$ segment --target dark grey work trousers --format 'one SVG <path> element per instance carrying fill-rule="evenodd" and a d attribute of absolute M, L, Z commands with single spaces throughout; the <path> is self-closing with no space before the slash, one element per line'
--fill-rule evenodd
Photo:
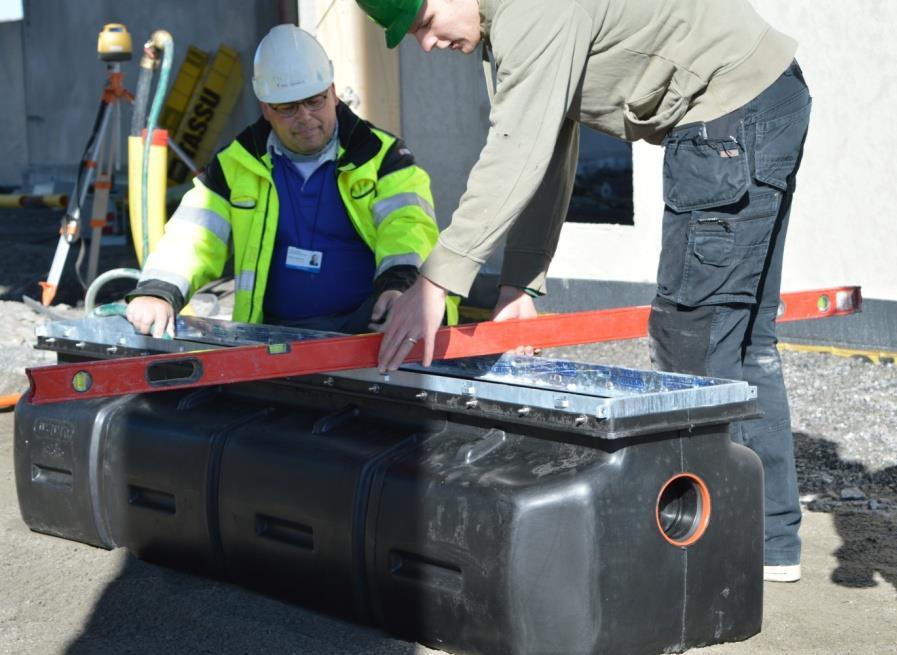
<path fill-rule="evenodd" d="M 761 417 L 732 425 L 732 439 L 755 450 L 763 463 L 765 502 L 765 564 L 788 565 L 800 562 L 799 528 L 801 519 L 788 401 L 777 347 L 775 324 L 779 300 L 784 245 L 794 191 L 811 109 L 811 96 L 796 61 L 778 80 L 745 106 L 714 121 L 680 126 L 670 131 L 664 141 L 664 213 L 657 295 L 652 304 L 649 328 L 652 361 L 657 369 L 745 381 L 757 387 Z"/>

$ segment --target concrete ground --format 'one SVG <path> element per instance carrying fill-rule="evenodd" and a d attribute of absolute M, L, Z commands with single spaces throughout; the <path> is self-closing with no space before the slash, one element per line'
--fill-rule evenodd
<path fill-rule="evenodd" d="M 0 413 L 0 653 L 80 654 L 97 653 L 289 653 L 319 655 L 437 653 L 414 643 L 392 639 L 378 631 L 333 620 L 288 603 L 265 597 L 229 584 L 204 579 L 142 562 L 122 550 L 109 551 L 28 531 L 19 514 L 14 484 L 12 443 L 13 412 Z M 766 584 L 762 632 L 748 641 L 690 650 L 695 654 L 855 654 L 859 655 L 897 653 L 897 581 L 889 571 L 869 570 L 866 583 L 837 583 L 839 567 L 844 567 L 842 530 L 854 517 L 867 522 L 871 514 L 805 512 L 802 532 L 805 545 L 802 580 L 795 584 Z M 893 555 L 897 545 L 892 524 L 876 540 Z"/>

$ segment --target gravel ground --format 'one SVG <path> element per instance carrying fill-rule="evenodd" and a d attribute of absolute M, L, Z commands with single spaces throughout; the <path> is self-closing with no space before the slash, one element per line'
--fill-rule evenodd
<path fill-rule="evenodd" d="M 791 407 L 798 473 L 802 499 L 812 510 L 830 511 L 835 508 L 868 509 L 893 515 L 897 510 L 897 366 L 890 364 L 875 365 L 865 361 L 816 353 L 785 351 L 781 353 Z M 650 368 L 646 339 L 552 350 L 548 354 L 554 356 L 640 368 Z"/>
<path fill-rule="evenodd" d="M 764 633 L 745 643 L 690 651 L 713 653 L 896 653 L 897 645 L 897 368 L 827 355 L 783 351 L 784 372 L 790 395 L 800 489 L 805 509 L 805 545 L 804 580 L 796 585 L 772 585 L 765 593 Z M 431 651 L 365 629 L 347 625 L 225 585 L 153 567 L 120 552 L 111 553 L 29 532 L 16 514 L 11 467 L 11 415 L 0 415 L 0 600 L 0 652 L 185 652 L 422 653 Z M 45 272 L 56 240 L 39 237 L 58 221 L 58 215 L 47 212 L 21 212 L 0 211 L 0 396 L 26 389 L 25 367 L 54 362 L 54 355 L 32 349 L 35 325 L 51 317 L 20 302 L 22 293 L 36 294 L 35 281 Z M 644 339 L 554 350 L 545 355 L 649 369 Z M 109 248 L 100 269 L 133 264 L 126 248 Z M 83 309 L 57 304 L 51 311 L 71 319 L 83 315 Z M 160 594 L 166 608 L 131 599 L 148 592 Z M 80 291 L 70 281 L 60 298 L 75 303 Z M 251 614 L 244 631 L 232 618 L 244 611 Z M 164 639 L 152 630 L 164 630 L 174 621 L 173 636 Z M 219 610 L 228 617 L 215 623 L 207 614 Z M 219 634 L 197 638 L 196 631 L 219 630 Z M 213 607 L 186 618 L 198 604 Z M 839 625 L 854 625 L 847 636 Z M 135 619 L 133 611 L 149 613 Z"/>

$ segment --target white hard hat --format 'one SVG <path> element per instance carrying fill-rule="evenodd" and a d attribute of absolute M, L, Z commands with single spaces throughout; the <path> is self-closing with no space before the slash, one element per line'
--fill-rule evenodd
<path fill-rule="evenodd" d="M 260 101 L 268 103 L 282 103 L 305 99 L 325 91 L 333 83 L 333 66 L 322 46 L 311 34 L 292 24 L 283 24 L 273 27 L 259 44 L 255 52 L 252 84 L 255 95 Z"/>

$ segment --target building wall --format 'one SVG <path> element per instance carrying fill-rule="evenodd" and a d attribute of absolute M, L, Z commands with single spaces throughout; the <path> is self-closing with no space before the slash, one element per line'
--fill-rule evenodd
<path fill-rule="evenodd" d="M 383 31 L 361 11 L 354 0 L 332 0 L 327 2 L 310 0 L 299 1 L 314 4 L 315 25 L 299 25 L 314 34 L 328 53 L 334 65 L 334 80 L 337 94 L 357 113 L 382 129 L 395 133 L 401 132 L 401 119 L 399 95 L 399 67 L 397 52 L 386 48 Z"/>
<path fill-rule="evenodd" d="M 897 301 L 897 237 L 894 230 L 893 194 L 897 133 L 887 128 L 897 97 L 897 69 L 884 63 L 897 60 L 897 44 L 889 32 L 897 20 L 897 4 L 885 0 L 865 2 L 859 5 L 828 0 L 753 0 L 755 8 L 775 27 L 801 42 L 797 55 L 814 98 L 813 114 L 796 194 L 786 248 L 782 290 L 800 290 L 847 284 L 862 285 L 865 297 Z M 662 149 L 639 142 L 633 148 L 635 224 L 632 228 L 567 224 L 550 274 L 555 277 L 622 280 L 636 282 L 653 282 L 660 245 L 660 220 L 663 210 L 661 183 Z"/>
<path fill-rule="evenodd" d="M 892 127 L 897 95 L 897 44 L 893 37 L 893 28 L 897 23 L 897 4 L 888 0 L 866 0 L 861 3 L 845 3 L 832 0 L 805 0 L 785 2 L 757 0 L 758 9 L 783 31 L 796 37 L 801 44 L 797 55 L 813 94 L 814 105 L 804 164 L 799 175 L 795 211 L 785 255 L 784 283 L 789 289 L 810 288 L 842 283 L 862 285 L 865 297 L 897 300 L 897 235 L 894 203 L 895 173 L 894 154 L 897 150 L 897 133 Z"/>
<path fill-rule="evenodd" d="M 277 2 L 224 3 L 211 0 L 178 1 L 160 0 L 151 3 L 96 0 L 87 3 L 64 0 L 26 0 L 20 51 L 24 70 L 25 129 L 21 132 L 27 140 L 28 162 L 35 169 L 73 169 L 80 158 L 91 130 L 106 80 L 106 66 L 96 55 L 97 36 L 105 23 L 123 22 L 132 36 L 134 55 L 131 61 L 123 63 L 125 86 L 133 92 L 136 88 L 142 46 L 154 29 L 167 29 L 174 39 L 173 79 L 189 44 L 212 52 L 223 42 L 240 53 L 246 83 L 222 139 L 230 138 L 243 126 L 258 117 L 258 107 L 250 88 L 252 57 L 259 39 L 279 20 L 280 8 Z M 126 136 L 130 126 L 130 107 L 125 107 L 121 121 L 122 135 Z M 2 52 L 15 49 L 3 38 Z"/>
<path fill-rule="evenodd" d="M 490 104 L 486 89 L 481 56 L 477 53 L 469 56 L 443 51 L 424 53 L 413 38 L 407 37 L 400 46 L 400 70 L 402 109 L 402 133 L 420 163 L 431 175 L 436 211 L 440 227 L 446 227 L 465 190 L 468 175 L 486 141 Z M 495 253 L 484 268 L 488 271 L 497 271 L 501 251 Z"/>
<path fill-rule="evenodd" d="M 28 151 L 25 124 L 25 89 L 22 53 L 22 21 L 0 22 L 0 87 L 3 91 L 0 95 L 0 186 L 16 187 L 22 182 L 22 173 L 28 163 Z"/>
<path fill-rule="evenodd" d="M 897 138 L 888 121 L 897 96 L 897 70 L 887 64 L 897 58 L 897 45 L 888 32 L 897 21 L 897 4 L 883 0 L 864 0 L 861 12 L 854 4 L 824 0 L 753 0 L 756 7 L 771 23 L 800 40 L 799 58 L 814 95 L 814 111 L 789 234 L 783 285 L 785 291 L 841 284 L 860 284 L 867 297 L 897 300 L 897 240 L 892 231 L 893 152 L 897 151 Z M 59 0 L 25 0 L 25 21 L 0 24 L 0 173 L 0 185 L 17 184 L 24 168 L 75 167 L 89 135 L 105 80 L 105 65 L 96 58 L 96 37 L 105 22 L 124 22 L 133 36 L 136 57 L 123 65 L 126 87 L 135 90 L 141 44 L 155 28 L 169 29 L 175 37 L 175 72 L 189 43 L 213 51 L 222 41 L 241 52 L 246 83 L 223 139 L 229 138 L 259 114 L 250 86 L 252 53 L 264 32 L 285 18 L 284 9 L 291 3 L 259 0 L 248 3 L 165 0 L 149 3 L 98 0 L 88 3 Z M 329 46 L 340 76 L 341 64 L 388 70 L 388 80 L 370 83 L 358 111 L 401 133 L 432 177 L 439 225 L 446 226 L 465 188 L 467 176 L 485 142 L 489 108 L 479 57 L 444 52 L 424 54 L 410 37 L 399 47 L 399 88 L 396 92 L 393 63 L 371 65 L 371 54 L 379 47 L 363 29 L 364 45 L 348 58 L 337 40 Z M 649 283 L 654 279 L 660 240 L 661 192 L 660 183 L 661 149 L 641 143 L 634 146 L 634 226 L 566 224 L 550 275 L 555 278 Z M 487 273 L 498 270 L 499 252 L 485 266 Z M 333 7 L 350 12 L 352 1 L 336 0 Z M 125 111 L 122 131 L 127 131 L 131 112 Z M 318 13 L 327 12 L 330 3 L 318 3 Z M 397 94 L 401 99 L 401 112 L 392 105 Z"/>

